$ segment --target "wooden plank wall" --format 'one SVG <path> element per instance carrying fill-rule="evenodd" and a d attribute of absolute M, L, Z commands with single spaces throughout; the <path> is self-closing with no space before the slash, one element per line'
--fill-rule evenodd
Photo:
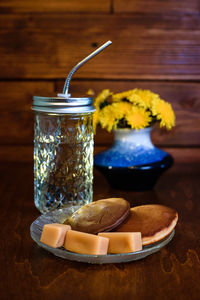
<path fill-rule="evenodd" d="M 198 149 L 200 145 L 200 5 L 198 0 L 125 0 L 84 0 L 56 0 L 1 0 L 0 5 L 0 102 L 1 106 L 0 147 L 0 160 L 16 160 L 26 161 L 32 159 L 33 121 L 33 114 L 30 109 L 33 95 L 51 96 L 62 90 L 65 76 L 74 65 L 100 45 L 109 39 L 113 41 L 113 45 L 83 67 L 76 73 L 71 85 L 71 93 L 75 96 L 84 96 L 90 87 L 98 93 L 101 89 L 108 88 L 115 92 L 131 89 L 136 87 L 150 89 L 159 93 L 165 99 L 172 103 L 177 118 L 176 127 L 171 132 L 155 129 L 153 135 L 154 142 L 161 147 L 167 147 L 173 151 L 178 148 L 187 149 L 191 147 Z M 95 138 L 95 144 L 105 147 L 112 142 L 112 134 L 99 130 Z"/>

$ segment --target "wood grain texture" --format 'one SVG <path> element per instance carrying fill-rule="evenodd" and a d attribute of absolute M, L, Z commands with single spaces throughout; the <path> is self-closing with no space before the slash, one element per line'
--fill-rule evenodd
<path fill-rule="evenodd" d="M 172 104 L 176 114 L 176 127 L 171 131 L 161 130 L 158 128 L 155 129 L 152 136 L 154 143 L 160 146 L 200 146 L 200 83 L 164 82 L 132 81 L 128 82 L 120 81 L 76 81 L 72 81 L 70 91 L 73 96 L 85 96 L 89 88 L 93 88 L 96 94 L 104 88 L 109 88 L 116 93 L 125 90 L 132 89 L 136 87 L 149 89 L 158 93 L 166 100 Z M 0 82 L 1 95 L 0 96 L 1 108 L 0 116 L 1 120 L 0 133 L 0 145 L 23 145 L 32 144 L 33 136 L 34 118 L 34 114 L 31 110 L 32 100 L 32 95 L 51 96 L 55 96 L 57 92 L 61 92 L 63 87 L 64 81 L 58 81 L 55 83 L 50 81 L 44 82 L 40 81 L 28 82 L 24 81 L 18 82 L 13 81 L 9 82 Z M 113 140 L 112 134 L 106 132 L 105 130 L 99 129 L 95 137 L 95 143 L 98 145 L 110 145 Z"/>
<path fill-rule="evenodd" d="M 32 98 L 34 95 L 41 96 L 52 96 L 54 95 L 55 87 L 55 82 L 45 81 L 0 81 L 0 87 L 1 95 L 0 93 L 1 112 L 15 112 L 15 113 L 23 111 L 30 111 L 30 109 L 32 105 Z"/>
<path fill-rule="evenodd" d="M 20 162 L 25 163 L 29 162 L 29 163 L 33 161 L 33 145 L 25 145 L 27 146 L 19 145 L 0 145 L 0 162 Z"/>
<path fill-rule="evenodd" d="M 88 15 L 76 14 L 72 15 L 60 14 L 6 14 L 0 16 L 1 29 L 0 34 L 0 46 L 1 66 L 4 71 L 0 73 L 1 78 L 63 78 L 76 63 L 86 56 L 98 45 L 102 44 L 110 38 L 114 43 L 106 51 L 89 62 L 78 72 L 78 78 L 135 79 L 181 79 L 200 80 L 199 66 L 200 62 L 200 48 L 199 44 L 200 26 L 200 16 L 190 14 L 181 16 L 177 15 L 167 14 L 153 14 L 117 15 Z"/>
<path fill-rule="evenodd" d="M 200 258 L 199 239 L 198 235 L 200 223 L 199 214 L 200 216 L 199 196 L 200 164 L 189 161 L 187 156 L 182 163 L 176 164 L 161 177 L 154 191 L 137 193 L 133 192 L 118 191 L 111 189 L 104 177 L 99 173 L 95 171 L 94 182 L 94 200 L 109 197 L 123 197 L 130 201 L 132 206 L 151 203 L 157 203 L 173 207 L 179 214 L 179 219 L 174 239 L 159 252 L 139 261 L 121 264 L 101 265 L 92 265 L 67 261 L 56 257 L 37 246 L 31 239 L 29 229 L 30 225 L 39 214 L 33 203 L 33 179 L 32 164 L 7 163 L 0 165 L 0 179 L 1 213 L 0 223 L 3 229 L 1 235 L 2 240 L 0 244 L 1 278 L 0 298 L 4 300 L 11 299 L 15 300 L 22 299 L 26 300 L 39 299 L 49 300 L 58 299 L 95 299 L 99 300 L 106 299 L 133 299 L 144 300 L 149 299 L 162 300 L 198 300 L 200 292 Z M 194 150 L 190 149 L 190 157 L 192 158 Z"/>
<path fill-rule="evenodd" d="M 188 0 L 181 0 L 183 1 L 175 0 L 166 0 L 162 1 L 158 0 L 147 0 L 149 1 L 141 0 L 125 0 L 127 1 L 119 0 L 114 0 L 114 12 L 117 13 L 148 13 L 152 12 L 157 13 L 167 13 L 165 12 L 172 13 L 199 13 L 200 9 L 200 5 L 198 0 L 193 0 L 189 2 Z"/>
<path fill-rule="evenodd" d="M 34 0 L 2 0 L 0 3 L 0 7 L 1 13 L 32 13 L 36 12 L 43 13 L 50 13 L 48 12 L 57 13 L 109 13 L 110 9 L 110 0 L 83 0 L 85 1 L 77 0 L 45 0 L 41 1 L 37 0 L 33 1 Z"/>
<path fill-rule="evenodd" d="M 1 94 L 0 99 L 1 105 L 0 120 L 1 118 L 0 135 L 0 144 L 19 144 L 23 145 L 24 144 L 31 143 L 33 139 L 34 118 L 34 114 L 31 109 L 32 103 L 32 99 L 33 95 L 47 95 L 52 96 L 55 88 L 53 82 L 35 82 L 0 82 L 0 86 Z"/>

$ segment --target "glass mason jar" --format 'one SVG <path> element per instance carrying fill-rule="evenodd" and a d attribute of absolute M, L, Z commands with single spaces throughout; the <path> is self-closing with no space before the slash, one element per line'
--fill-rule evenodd
<path fill-rule="evenodd" d="M 33 109 L 35 113 L 34 146 L 34 203 L 41 213 L 64 207 L 78 205 L 83 205 L 92 201 L 93 195 L 93 139 L 92 116 L 94 109 L 91 98 L 74 98 L 64 99 L 58 97 L 54 98 L 38 97 L 34 96 Z"/>

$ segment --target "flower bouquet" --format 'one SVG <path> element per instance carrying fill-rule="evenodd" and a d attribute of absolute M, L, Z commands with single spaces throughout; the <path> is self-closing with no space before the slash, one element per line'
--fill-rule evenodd
<path fill-rule="evenodd" d="M 111 92 L 107 89 L 103 89 L 97 96 L 94 101 L 94 105 L 96 109 L 93 120 L 94 128 L 95 133 L 97 124 L 100 124 L 102 128 L 104 128 L 110 131 L 114 129 L 121 128 L 128 128 L 137 130 L 152 126 L 154 123 L 159 122 L 161 127 L 166 127 L 169 131 L 175 124 L 175 115 L 170 103 L 167 102 L 161 99 L 159 95 L 148 90 L 136 89 L 131 90 L 120 93 L 115 94 Z"/>
<path fill-rule="evenodd" d="M 159 123 L 160 127 L 164 127 L 169 131 L 175 124 L 175 115 L 170 103 L 161 99 L 159 95 L 148 90 L 135 89 L 115 94 L 107 89 L 105 89 L 98 94 L 94 101 L 94 105 L 96 108 L 93 119 L 94 132 L 96 132 L 96 128 L 98 124 L 103 128 L 109 131 L 113 130 L 114 134 L 114 143 L 110 149 L 96 155 L 94 161 L 96 167 L 105 175 L 112 186 L 116 188 L 136 190 L 147 190 L 152 188 L 161 174 L 172 165 L 173 161 L 172 157 L 166 152 L 155 147 L 152 142 L 150 136 L 152 127 L 155 123 Z"/>

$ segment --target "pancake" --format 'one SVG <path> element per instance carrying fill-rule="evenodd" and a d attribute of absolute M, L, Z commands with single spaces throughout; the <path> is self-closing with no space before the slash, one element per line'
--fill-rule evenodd
<path fill-rule="evenodd" d="M 114 231 L 121 232 L 141 232 L 142 236 L 142 245 L 148 245 L 157 242 L 169 235 L 176 225 L 178 220 L 178 216 L 177 212 L 173 209 L 169 207 L 164 206 L 154 204 L 156 205 L 145 205 L 134 207 L 130 209 L 130 213 L 127 219 L 120 225 Z"/>
<path fill-rule="evenodd" d="M 129 214 L 130 209 L 130 205 L 125 199 L 121 198 L 111 198 L 107 199 L 104 199 L 84 205 L 71 215 L 64 223 L 70 225 L 74 231 L 75 230 L 95 234 L 104 231 L 109 231 L 113 229 L 126 219 Z"/>

